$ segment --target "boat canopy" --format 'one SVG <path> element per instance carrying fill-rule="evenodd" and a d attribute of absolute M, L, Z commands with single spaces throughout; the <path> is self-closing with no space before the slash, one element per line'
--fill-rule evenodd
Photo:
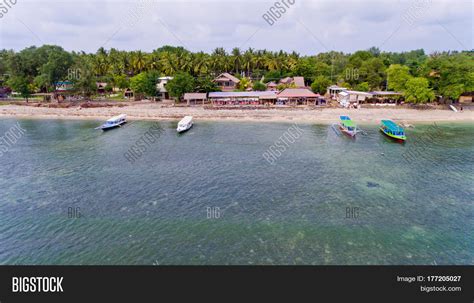
<path fill-rule="evenodd" d="M 344 121 L 345 120 L 351 120 L 349 116 L 340 116 L 340 119 Z"/>
<path fill-rule="evenodd" d="M 193 117 L 191 116 L 186 116 L 177 124 L 181 125 L 185 125 L 189 123 L 193 120 Z"/>
<path fill-rule="evenodd" d="M 342 125 L 347 128 L 352 127 L 356 127 L 356 124 L 351 120 L 342 120 Z"/>
<path fill-rule="evenodd" d="M 107 120 L 107 122 L 114 122 L 119 121 L 123 119 L 126 119 L 127 116 L 124 114 L 120 114 L 122 115 L 115 116 Z"/>
<path fill-rule="evenodd" d="M 404 129 L 392 121 L 390 120 L 381 120 L 382 124 L 389 130 L 393 132 L 404 132 Z"/>

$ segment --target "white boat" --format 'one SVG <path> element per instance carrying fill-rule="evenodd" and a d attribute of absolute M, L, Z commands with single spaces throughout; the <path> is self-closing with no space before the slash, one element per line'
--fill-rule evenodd
<path fill-rule="evenodd" d="M 449 106 L 451 109 L 452 110 L 455 112 L 459 112 L 458 111 L 453 105 L 449 105 Z"/>
<path fill-rule="evenodd" d="M 180 133 L 189 130 L 193 125 L 193 117 L 191 116 L 185 116 L 178 124 L 177 128 L 177 132 Z"/>
<path fill-rule="evenodd" d="M 101 129 L 105 131 L 106 130 L 112 129 L 118 127 L 127 122 L 126 119 L 127 116 L 124 114 L 120 114 L 122 115 L 115 116 L 107 120 L 104 124 L 97 128 L 95 129 Z"/>

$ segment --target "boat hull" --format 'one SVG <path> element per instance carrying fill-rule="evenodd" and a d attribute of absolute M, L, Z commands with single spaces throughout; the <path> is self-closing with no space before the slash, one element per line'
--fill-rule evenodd
<path fill-rule="evenodd" d="M 350 131 L 346 129 L 340 125 L 339 126 L 340 131 L 346 135 L 347 136 L 353 138 L 355 138 L 356 134 L 356 131 Z"/>
<path fill-rule="evenodd" d="M 192 123 L 189 127 L 182 129 L 177 129 L 178 134 L 179 133 L 182 133 L 187 131 L 193 127 L 193 125 Z"/>
<path fill-rule="evenodd" d="M 122 122 L 122 123 L 114 125 L 108 126 L 104 126 L 100 127 L 101 130 L 106 131 L 114 129 L 120 127 L 127 122 Z"/>
<path fill-rule="evenodd" d="M 385 135 L 390 138 L 398 141 L 405 142 L 406 140 L 406 136 L 399 136 L 387 133 L 388 132 L 385 132 L 383 128 L 380 128 L 380 131 Z"/>

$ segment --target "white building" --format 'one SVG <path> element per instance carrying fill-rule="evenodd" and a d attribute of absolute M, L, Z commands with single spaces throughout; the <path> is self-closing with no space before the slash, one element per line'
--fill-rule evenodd
<path fill-rule="evenodd" d="M 156 87 L 158 94 L 157 93 L 157 98 L 161 100 L 164 99 L 169 99 L 169 94 L 167 90 L 166 89 L 166 85 L 169 81 L 173 79 L 173 77 L 159 77 L 157 82 Z"/>
<path fill-rule="evenodd" d="M 361 102 L 365 101 L 367 98 L 371 98 L 372 94 L 366 92 L 347 90 L 343 90 L 345 91 L 340 91 L 337 95 L 337 100 L 343 107 L 347 107 L 352 104 L 356 104 L 357 105 Z"/>
<path fill-rule="evenodd" d="M 327 94 L 329 94 L 331 99 L 337 99 L 338 93 L 341 93 L 339 92 L 347 90 L 347 88 L 336 86 L 338 85 L 333 85 L 327 88 Z"/>

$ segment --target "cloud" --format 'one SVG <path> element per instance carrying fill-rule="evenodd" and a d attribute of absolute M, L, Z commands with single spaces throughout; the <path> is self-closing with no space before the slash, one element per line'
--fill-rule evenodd
<path fill-rule="evenodd" d="M 19 0 L 0 21 L 0 48 L 12 48 L 18 50 L 31 45 L 57 44 L 68 50 L 94 52 L 101 46 L 130 50 L 141 49 L 149 51 L 167 44 L 184 46 L 192 50 L 211 52 L 214 48 L 222 46 L 229 51 L 234 47 L 296 51 L 302 54 L 312 54 L 333 49 L 346 52 L 377 46 L 384 50 L 399 51 L 423 48 L 428 51 L 472 49 L 473 24 L 471 0 L 380 0 L 361 0 L 357 1 L 341 0 L 297 0 L 271 27 L 262 17 L 278 0 L 236 0 L 232 1 L 200 0 L 195 1 L 185 0 L 170 1 L 166 0 L 141 0 L 135 1 L 113 0 L 94 0 L 74 1 L 55 0 L 43 1 Z"/>

